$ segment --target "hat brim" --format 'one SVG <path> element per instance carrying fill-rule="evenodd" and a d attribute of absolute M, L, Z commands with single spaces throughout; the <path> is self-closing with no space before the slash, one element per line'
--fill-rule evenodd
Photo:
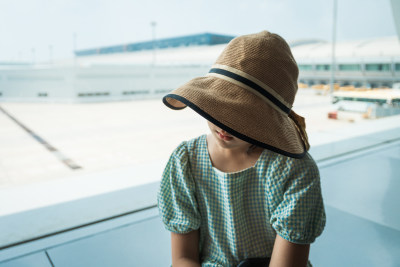
<path fill-rule="evenodd" d="M 187 106 L 209 121 L 236 137 L 247 142 L 289 157 L 296 158 L 302 158 L 306 153 L 305 146 L 295 125 L 288 115 L 276 110 L 258 96 L 249 92 L 237 85 L 215 77 L 207 76 L 193 79 L 164 97 L 163 101 L 165 105 L 172 109 L 179 110 Z"/>

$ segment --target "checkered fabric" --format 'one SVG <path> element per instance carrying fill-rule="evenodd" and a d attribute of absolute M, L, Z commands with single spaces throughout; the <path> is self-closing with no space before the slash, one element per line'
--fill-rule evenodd
<path fill-rule="evenodd" d="M 246 258 L 271 256 L 276 234 L 293 243 L 306 244 L 312 243 L 322 232 L 325 225 L 325 213 L 321 193 L 319 171 L 314 161 L 308 153 L 301 159 L 290 158 L 265 149 L 254 166 L 238 172 L 230 173 L 225 173 L 213 167 L 210 160 L 207 147 L 206 134 L 194 139 L 180 144 L 172 154 L 165 168 L 162 179 L 158 196 L 158 205 L 161 218 L 167 230 L 177 233 L 186 233 L 200 228 L 200 255 L 202 266 L 235 266 L 242 260 Z"/>

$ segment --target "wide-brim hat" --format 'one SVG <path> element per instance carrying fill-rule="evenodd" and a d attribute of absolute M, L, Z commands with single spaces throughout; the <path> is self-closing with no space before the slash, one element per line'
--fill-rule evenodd
<path fill-rule="evenodd" d="M 246 35 L 234 38 L 226 47 L 206 76 L 195 78 L 168 94 L 163 99 L 164 104 L 173 109 L 182 109 L 188 106 L 209 121 L 234 136 L 257 146 L 265 148 L 289 157 L 300 158 L 304 156 L 308 148 L 308 144 L 305 129 L 304 119 L 291 110 L 297 90 L 298 68 L 288 45 L 284 39 L 278 35 L 265 31 L 255 34 Z"/>

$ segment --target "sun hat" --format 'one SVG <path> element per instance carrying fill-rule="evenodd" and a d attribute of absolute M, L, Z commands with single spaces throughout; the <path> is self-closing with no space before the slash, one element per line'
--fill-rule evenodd
<path fill-rule="evenodd" d="M 283 38 L 276 34 L 265 31 L 259 33 L 240 36 L 235 38 L 227 45 L 206 76 L 195 78 L 163 97 L 163 103 L 171 109 L 179 110 L 188 106 L 206 119 L 232 135 L 247 142 L 273 151 L 283 155 L 295 158 L 302 158 L 309 148 L 304 119 L 291 110 L 297 90 L 298 67 L 289 46 Z"/>

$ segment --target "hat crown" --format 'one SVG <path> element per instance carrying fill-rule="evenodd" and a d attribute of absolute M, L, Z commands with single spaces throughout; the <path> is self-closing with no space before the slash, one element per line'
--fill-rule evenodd
<path fill-rule="evenodd" d="M 289 46 L 283 38 L 276 34 L 271 33 L 267 31 L 264 31 L 259 33 L 241 36 L 234 39 L 229 43 L 217 60 L 216 64 L 228 66 L 239 70 L 257 79 L 272 89 L 288 103 L 293 104 L 297 89 L 298 68 Z"/>

